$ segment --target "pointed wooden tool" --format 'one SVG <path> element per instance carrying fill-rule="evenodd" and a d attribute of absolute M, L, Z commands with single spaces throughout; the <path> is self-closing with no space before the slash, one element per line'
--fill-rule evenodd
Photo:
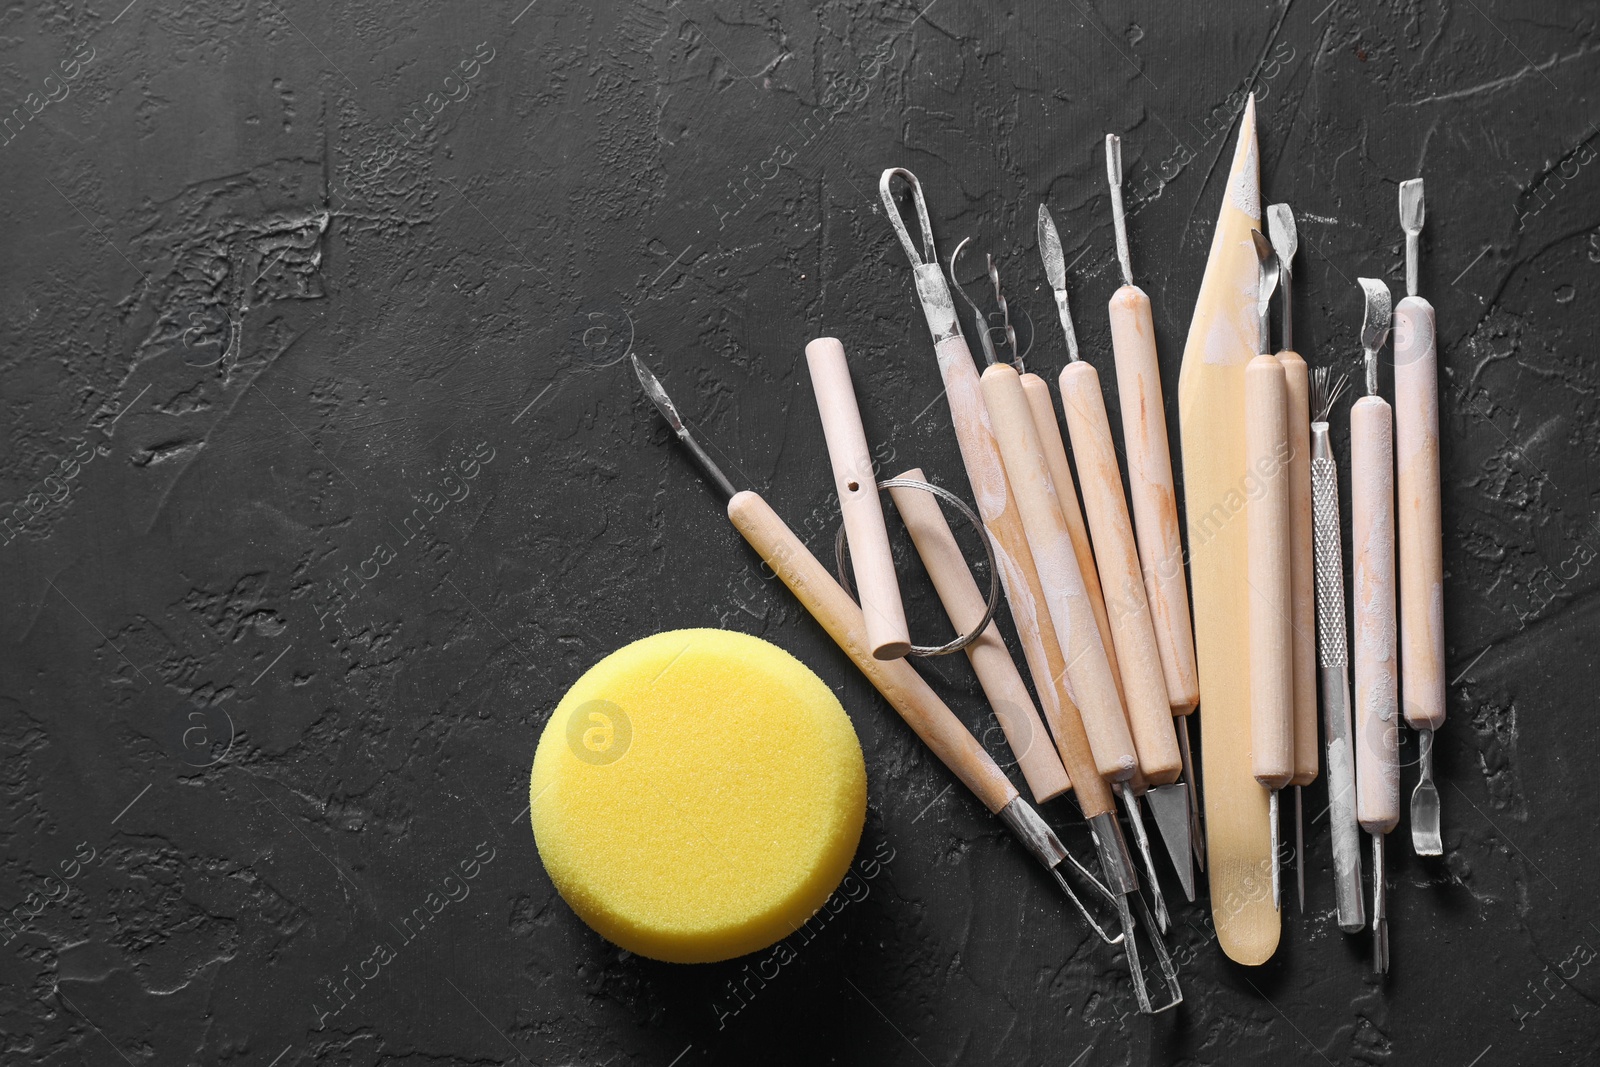
<path fill-rule="evenodd" d="M 1257 299 L 1259 266 L 1251 235 L 1262 219 L 1254 95 L 1247 103 L 1183 357 L 1179 382 L 1180 426 L 1200 690 L 1202 779 L 1211 902 L 1220 946 L 1231 959 L 1250 966 L 1265 962 L 1276 950 L 1280 933 L 1279 914 L 1272 901 L 1274 858 L 1271 851 L 1267 792 L 1252 775 L 1250 752 L 1249 630 L 1245 507 L 1253 482 L 1246 481 L 1244 369 L 1259 349 Z"/>

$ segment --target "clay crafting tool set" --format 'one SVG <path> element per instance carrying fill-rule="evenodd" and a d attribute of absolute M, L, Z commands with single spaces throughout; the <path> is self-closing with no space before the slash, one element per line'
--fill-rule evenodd
<path fill-rule="evenodd" d="M 1394 309 L 1395 407 L 1380 396 L 1379 357 L 1392 326 L 1388 287 L 1362 277 L 1365 394 L 1350 407 L 1351 591 L 1347 602 L 1337 456 L 1329 420 L 1349 381 L 1326 365 L 1312 369 L 1293 346 L 1296 217 L 1286 204 L 1263 206 L 1254 96 L 1246 104 L 1177 379 L 1177 400 L 1188 542 L 1184 547 L 1150 296 L 1134 284 L 1118 136 L 1105 137 L 1106 172 L 1121 284 L 1107 306 L 1123 443 L 1116 444 L 1099 371 L 1078 345 L 1062 238 L 1047 206 L 1038 206 L 1036 240 L 1066 349 L 1055 387 L 1023 364 L 1036 338 L 1020 351 L 999 263 L 987 256 L 982 276 L 962 283 L 965 238 L 942 264 L 921 183 L 905 168 L 885 169 L 878 184 L 882 204 L 909 262 L 974 507 L 915 468 L 879 481 L 842 341 L 822 336 L 804 347 L 841 513 L 834 577 L 756 492 L 736 488 L 689 430 L 655 374 L 631 356 L 642 389 L 726 503 L 730 521 L 926 745 L 1049 871 L 1094 933 L 1125 954 L 1140 1011 L 1163 1012 L 1183 999 L 1163 935 L 1172 924 L 1138 798 L 1144 797 L 1186 899 L 1196 900 L 1196 868 L 1206 874 L 1219 945 L 1235 962 L 1260 965 L 1277 950 L 1283 906 L 1280 790 L 1294 785 L 1295 899 L 1306 912 L 1304 787 L 1322 775 L 1322 722 L 1337 925 L 1348 933 L 1373 925 L 1373 969 L 1387 971 L 1389 954 L 1383 837 L 1399 823 L 1399 714 L 1419 732 L 1422 764 L 1410 815 L 1417 854 L 1442 854 L 1432 740 L 1445 715 L 1437 368 L 1433 308 L 1416 294 L 1423 183 L 1400 185 L 1400 217 L 1407 241 L 1407 297 Z M 916 659 L 964 650 L 1034 801 L 1029 802 L 912 664 Z M 887 489 L 957 638 L 935 647 L 912 644 L 880 491 Z M 1099 866 L 1076 859 L 1037 809 L 1071 791 L 1091 834 Z M 973 524 L 989 562 L 986 594 L 951 530 L 944 503 Z M 1003 601 L 1016 632 L 1028 680 L 1008 649 L 996 619 Z M 1373 896 L 1368 914 L 1362 883 L 1361 831 L 1372 840 Z M 984 364 L 976 365 L 953 296 L 969 305 Z M 1191 751 L 1190 718 L 1199 710 L 1199 765 Z M 1137 867 L 1117 813 L 1119 801 L 1140 857 Z M 1272 346 L 1271 311 L 1276 293 L 1282 345 Z"/>

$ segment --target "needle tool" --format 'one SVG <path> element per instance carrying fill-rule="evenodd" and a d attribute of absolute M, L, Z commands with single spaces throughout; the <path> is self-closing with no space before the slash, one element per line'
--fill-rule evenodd
<path fill-rule="evenodd" d="M 1298 910 L 1305 911 L 1305 868 L 1303 790 L 1319 774 L 1315 603 L 1310 458 L 1309 366 L 1293 346 L 1293 261 L 1297 248 L 1297 231 L 1294 216 L 1287 204 L 1273 204 L 1267 208 L 1268 233 L 1280 268 L 1280 322 L 1282 345 L 1276 356 L 1284 369 L 1288 406 L 1289 488 L 1293 666 L 1293 776 L 1290 783 L 1295 789 L 1295 852 Z"/>
<path fill-rule="evenodd" d="M 1186 835 L 1195 861 L 1204 870 L 1204 839 L 1199 827 L 1199 805 L 1188 719 L 1199 703 L 1199 686 L 1184 560 L 1178 525 L 1175 488 L 1150 298 L 1134 283 L 1122 189 L 1121 141 L 1116 135 L 1107 135 L 1105 144 L 1108 181 L 1118 257 L 1123 284 L 1111 297 L 1108 309 L 1123 428 L 1128 480 L 1138 552 L 1172 714 L 1176 721 L 1186 795 L 1182 815 L 1190 824 Z M 1045 215 L 1040 216 L 1041 243 L 1052 288 L 1058 288 L 1058 306 L 1065 306 L 1065 272 L 1057 238 L 1053 253 L 1046 241 Z M 1170 848 L 1178 836 L 1172 821 L 1179 817 L 1173 794 L 1164 787 L 1153 793 L 1158 825 Z M 1193 871 L 1178 863 L 1187 898 L 1193 900 Z"/>
<path fill-rule="evenodd" d="M 1293 722 L 1294 674 L 1292 626 L 1291 545 L 1288 450 L 1288 396 L 1284 366 L 1272 353 L 1269 326 L 1270 300 L 1281 273 L 1278 257 L 1260 230 L 1251 231 L 1261 267 L 1258 295 L 1259 353 L 1248 364 L 1244 374 L 1246 479 L 1251 488 L 1247 505 L 1247 579 L 1249 587 L 1249 640 L 1252 773 L 1269 792 L 1269 817 L 1273 856 L 1271 871 L 1274 906 L 1281 909 L 1280 790 L 1293 779 Z"/>
<path fill-rule="evenodd" d="M 1383 281 L 1358 277 L 1365 303 L 1362 337 L 1367 393 L 1351 407 L 1351 454 L 1354 623 L 1353 627 L 1358 821 L 1372 839 L 1374 970 L 1380 974 L 1388 971 L 1387 895 L 1384 862 L 1384 837 L 1399 821 L 1398 723 L 1393 422 L 1391 406 L 1378 395 L 1378 355 L 1391 329 L 1391 296 Z"/>
<path fill-rule="evenodd" d="M 954 302 L 936 253 L 926 201 L 916 177 L 907 170 L 892 167 L 881 174 L 879 189 L 888 217 L 910 261 L 916 289 L 932 339 L 964 465 L 984 522 L 991 535 L 1007 595 L 1041 702 L 1080 807 L 1099 850 L 1102 868 L 1117 905 L 1136 996 L 1142 1012 L 1165 1011 L 1182 1001 L 1175 966 L 1138 888 L 1138 878 L 1119 825 L 1106 773 L 1129 779 L 1138 769 L 1134 759 L 1101 769 L 1085 728 L 1091 720 L 1096 730 L 1125 730 L 1115 687 L 1058 505 L 1049 496 L 1048 477 L 1021 385 L 1003 391 L 1013 406 L 991 417 L 993 402 L 979 376 L 957 320 Z M 897 178 L 908 186 L 920 229 L 920 241 L 913 240 L 892 187 Z M 1133 908 L 1143 917 L 1156 971 L 1148 977 L 1140 961 Z M 1036 566 L 1035 533 L 1049 539 L 1048 566 Z M 1015 478 L 1003 457 L 1020 459 L 1031 447 L 1031 466 L 1019 467 Z M 1014 368 L 996 363 L 986 371 L 1019 379 Z M 1152 982 L 1164 986 L 1165 1000 L 1158 1004 L 1149 995 Z M 1055 513 L 1048 526 L 1038 526 L 1047 511 Z M 1066 657 L 1081 647 L 1085 654 L 1074 661 Z"/>
<path fill-rule="evenodd" d="M 1399 188 L 1400 221 L 1406 235 L 1407 295 L 1394 308 L 1395 405 L 1395 441 L 1397 465 L 1401 693 L 1406 721 L 1418 731 L 1420 777 L 1411 799 L 1412 846 L 1418 855 L 1439 856 L 1443 853 L 1440 825 L 1440 801 L 1433 774 L 1434 731 L 1442 725 L 1446 716 L 1443 620 L 1443 562 L 1435 314 L 1432 305 L 1418 294 L 1418 258 L 1425 211 L 1423 182 L 1420 178 L 1402 182 Z"/>
<path fill-rule="evenodd" d="M 1335 871 L 1336 913 L 1340 930 L 1359 932 L 1365 924 L 1361 876 L 1360 831 L 1357 819 L 1341 521 L 1338 480 L 1328 421 L 1332 408 L 1350 385 L 1344 374 L 1332 381 L 1328 367 L 1317 367 L 1312 376 L 1311 403 L 1315 411 L 1310 427 L 1319 672 L 1326 740 L 1330 830 Z"/>

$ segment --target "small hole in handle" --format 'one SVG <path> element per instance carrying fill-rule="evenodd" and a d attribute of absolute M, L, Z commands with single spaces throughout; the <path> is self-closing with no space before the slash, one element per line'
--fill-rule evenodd
<path fill-rule="evenodd" d="M 860 487 L 858 482 L 854 481 L 849 481 L 846 486 L 847 490 L 853 493 L 859 490 Z"/>

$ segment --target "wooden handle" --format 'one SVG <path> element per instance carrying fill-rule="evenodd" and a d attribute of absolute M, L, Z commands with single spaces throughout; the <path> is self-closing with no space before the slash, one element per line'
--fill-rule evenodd
<path fill-rule="evenodd" d="M 1008 603 L 1043 712 L 1085 818 L 1091 818 L 1115 810 L 1110 788 L 1097 770 L 1080 712 L 1069 694 L 1067 667 L 1019 513 L 1012 497 L 975 366 L 965 340 L 957 334 L 934 344 L 958 445 L 979 512 L 990 534 Z"/>
<path fill-rule="evenodd" d="M 858 606 L 759 494 L 742 490 L 728 501 L 730 521 L 930 749 L 994 814 L 1020 795 L 1002 771 L 961 722 L 905 660 L 876 660 L 868 645 L 866 621 Z"/>
<path fill-rule="evenodd" d="M 1038 711 L 994 621 L 965 650 L 1010 747 L 1035 798 L 1041 804 L 1068 791 L 1070 780 L 1039 716 Z M 984 615 L 986 602 L 936 498 L 922 490 L 895 486 L 889 491 L 957 634 L 968 633 Z M 922 469 L 914 468 L 897 476 L 902 479 L 927 481 Z"/>
<path fill-rule="evenodd" d="M 1399 802 L 1396 604 L 1392 415 L 1389 404 L 1376 396 L 1365 396 L 1351 406 L 1352 551 L 1353 561 L 1353 650 L 1356 722 L 1357 819 L 1367 832 L 1386 833 L 1399 823 Z"/>
<path fill-rule="evenodd" d="M 822 423 L 849 547 L 856 588 L 867 624 L 868 644 L 875 658 L 882 660 L 902 658 L 910 651 L 910 639 L 870 454 L 843 346 L 836 338 L 824 337 L 811 341 L 804 349 Z"/>
<path fill-rule="evenodd" d="M 1434 308 L 1420 297 L 1406 297 L 1394 308 L 1395 398 L 1400 597 L 1400 659 L 1404 715 L 1413 728 L 1438 729 L 1446 716 L 1445 651 L 1443 629 L 1443 575 L 1436 341 Z"/>
<path fill-rule="evenodd" d="M 1141 774 L 1152 785 L 1165 785 L 1175 781 L 1183 769 L 1155 630 L 1150 614 L 1134 536 L 1098 375 L 1093 365 L 1078 360 L 1067 365 L 1059 375 L 1062 403 L 1077 463 L 1084 500 L 1122 678 L 1125 708 L 1136 748 Z"/>
<path fill-rule="evenodd" d="M 1293 673 L 1292 611 L 1287 404 L 1284 368 L 1273 355 L 1257 355 L 1245 369 L 1245 452 L 1246 460 L 1249 608 L 1252 773 L 1261 784 L 1275 790 L 1289 783 L 1293 774 Z"/>
<path fill-rule="evenodd" d="M 996 364 L 985 369 L 981 382 L 995 437 L 1066 663 L 1070 695 L 1081 715 L 1099 773 L 1111 781 L 1126 781 L 1138 768 L 1136 753 L 1117 692 L 1117 688 L 1044 458 L 1032 415 L 1014 367 Z M 1077 788 L 1083 785 L 1075 768 L 1068 767 Z"/>
<path fill-rule="evenodd" d="M 1080 508 L 1076 484 L 1067 456 L 1048 383 L 1036 374 L 1024 373 L 1019 376 L 1045 456 L 1046 465 L 1067 528 L 1114 677 L 1118 682 L 1119 699 L 1126 705 L 1115 647 L 1091 540 Z"/>
<path fill-rule="evenodd" d="M 1309 371 L 1305 360 L 1294 351 L 1280 351 L 1277 357 L 1284 370 L 1288 405 L 1290 548 L 1290 578 L 1292 599 L 1293 685 L 1293 750 L 1294 772 L 1290 784 L 1301 787 L 1316 779 L 1319 770 L 1315 592 L 1310 455 Z"/>
<path fill-rule="evenodd" d="M 1110 300 L 1109 313 L 1120 402 L 1129 487 L 1137 545 L 1171 708 L 1174 714 L 1191 714 L 1199 703 L 1199 686 L 1183 553 L 1179 532 L 1174 481 L 1149 296 L 1136 286 L 1122 286 Z"/>

